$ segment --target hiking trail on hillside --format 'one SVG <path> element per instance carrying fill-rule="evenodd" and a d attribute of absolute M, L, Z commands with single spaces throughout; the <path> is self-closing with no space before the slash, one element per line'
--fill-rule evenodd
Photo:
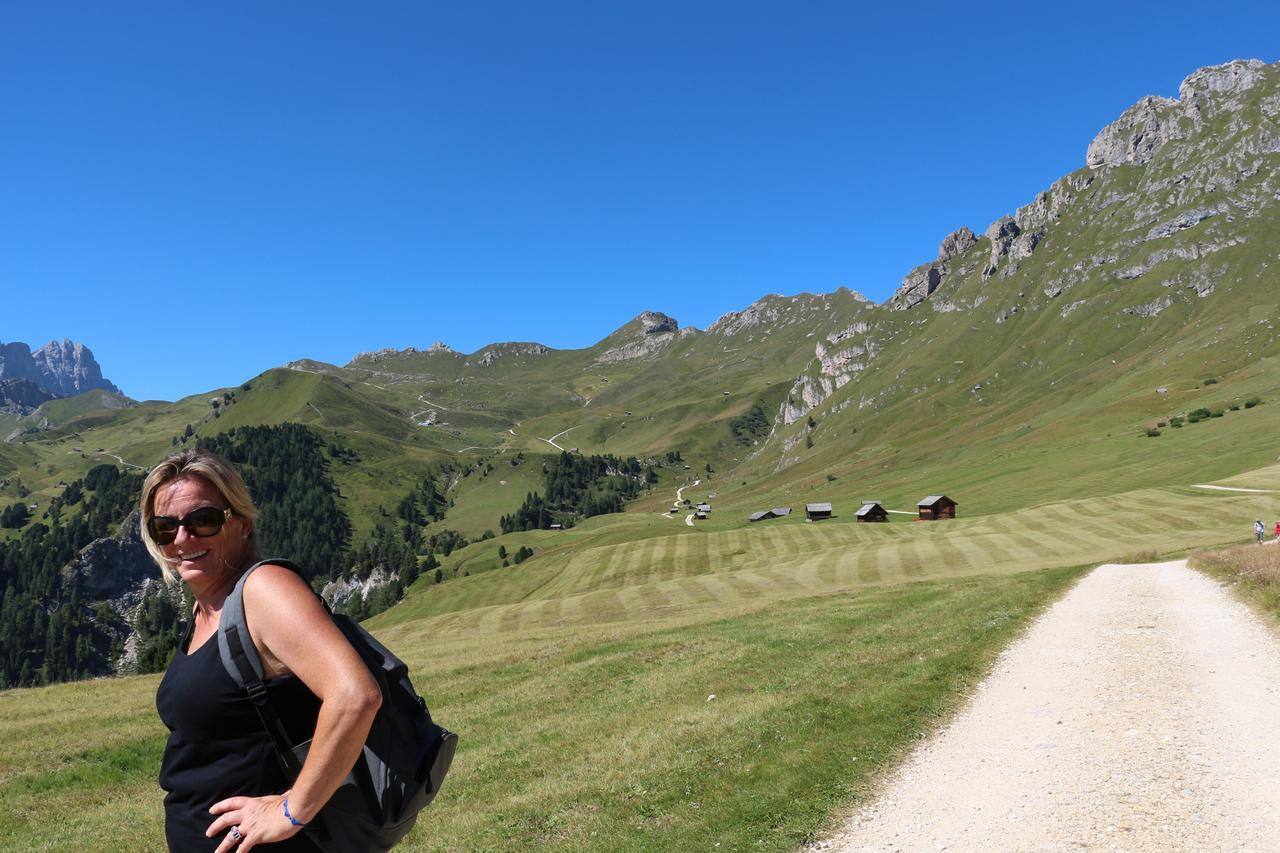
<path fill-rule="evenodd" d="M 1177 561 L 1138 565 L 1102 565 L 1092 571 L 1001 654 L 992 673 L 951 723 L 924 743 L 838 834 L 815 845 L 811 850 L 1053 850 L 1095 848 L 1134 850 L 1279 849 L 1280 841 L 1280 640 L 1256 615 L 1213 580 Z"/>

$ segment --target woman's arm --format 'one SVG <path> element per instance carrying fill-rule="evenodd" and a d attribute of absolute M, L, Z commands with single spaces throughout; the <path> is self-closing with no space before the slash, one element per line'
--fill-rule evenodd
<path fill-rule="evenodd" d="M 287 568 L 269 564 L 259 567 L 244 584 L 245 619 L 268 676 L 290 673 L 300 678 L 321 701 L 314 737 L 301 773 L 290 790 L 283 795 L 264 797 L 234 797 L 216 804 L 210 811 L 219 816 L 206 833 L 212 837 L 237 825 L 244 840 L 240 842 L 240 850 L 247 850 L 256 844 L 283 840 L 299 831 L 284 815 L 283 802 L 287 796 L 290 815 L 302 823 L 309 823 L 349 773 L 361 751 L 381 701 L 380 690 L 361 659 L 331 619 L 312 590 L 297 574 Z M 233 849 L 237 843 L 228 835 L 217 852 Z"/>

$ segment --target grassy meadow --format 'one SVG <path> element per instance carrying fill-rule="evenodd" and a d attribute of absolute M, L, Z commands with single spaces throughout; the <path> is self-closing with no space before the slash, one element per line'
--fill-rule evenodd
<path fill-rule="evenodd" d="M 461 747 L 445 791 L 404 846 L 411 850 L 562 849 L 792 849 L 813 839 L 873 791 L 881 775 L 957 708 L 1006 644 L 1092 564 L 1145 549 L 1162 554 L 1244 540 L 1254 515 L 1280 515 L 1280 495 L 1174 489 L 1146 490 L 948 522 L 860 525 L 842 520 L 813 525 L 797 519 L 717 531 L 638 512 L 603 518 L 570 531 L 525 533 L 537 556 L 520 566 L 483 571 L 438 585 L 418 583 L 405 601 L 367 623 L 406 659 L 438 719 L 461 733 Z M 129 825 L 131 848 L 163 849 L 161 795 L 154 782 L 165 735 L 153 707 L 157 675 L 0 692 L 0 848 L 117 850 L 120 825 Z M 1249 482 L 1267 488 L 1276 472 L 1260 471 Z"/>

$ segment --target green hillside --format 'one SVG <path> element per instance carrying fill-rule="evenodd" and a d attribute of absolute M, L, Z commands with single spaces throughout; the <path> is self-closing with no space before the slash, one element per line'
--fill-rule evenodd
<path fill-rule="evenodd" d="M 701 330 L 646 312 L 581 351 L 505 342 L 466 355 L 441 347 L 361 354 L 344 366 L 305 360 L 179 400 L 112 409 L 102 396 L 49 402 L 44 425 L 0 445 L 0 507 L 21 500 L 37 507 L 25 529 L 0 530 L 0 544 L 24 537 L 66 485 L 104 461 L 143 470 L 174 449 L 240 426 L 303 423 L 328 449 L 328 470 L 358 546 L 377 531 L 439 565 L 367 624 L 409 661 L 437 716 L 463 734 L 457 769 L 409 849 L 476 849 L 532 845 L 571 849 L 793 848 L 815 838 L 833 813 L 864 796 L 922 732 L 944 718 L 1012 637 L 1086 567 L 1247 540 L 1253 518 L 1280 518 L 1280 295 L 1272 248 L 1280 231 L 1280 67 L 1237 62 L 1188 77 L 1180 97 L 1126 112 L 1089 146 L 1088 162 L 979 235 L 960 228 L 880 306 L 850 291 L 765 297 Z M 157 846 L 158 801 L 151 779 L 161 738 L 150 706 L 154 677 L 1 692 L 0 835 L 20 847 L 91 847 L 129 815 L 142 847 Z M 501 533 L 500 519 L 548 488 L 544 470 L 571 451 L 637 458 L 657 479 L 620 513 L 574 518 L 568 528 Z M 943 493 L 959 502 L 959 518 L 931 524 L 912 521 L 918 500 Z M 424 479 L 440 488 L 445 517 L 407 524 Z M 869 498 L 893 511 L 890 524 L 857 524 L 853 513 Z M 669 512 L 677 493 L 714 506 L 707 520 Z M 804 503 L 832 502 L 836 518 L 807 523 Z M 51 829 L 35 815 L 62 806 L 76 817 Z M 750 512 L 785 505 L 791 516 L 751 524 Z M 1196 489 L 1205 483 L 1276 493 Z"/>

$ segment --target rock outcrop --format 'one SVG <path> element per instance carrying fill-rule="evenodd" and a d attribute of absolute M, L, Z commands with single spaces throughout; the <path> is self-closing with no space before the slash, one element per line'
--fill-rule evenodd
<path fill-rule="evenodd" d="M 52 341 L 33 352 L 27 344 L 20 342 L 0 343 L 0 379 L 28 379 L 56 397 L 69 397 L 91 390 L 100 389 L 120 394 L 120 389 L 103 377 L 100 366 L 87 346 L 64 339 L 61 343 Z"/>
<path fill-rule="evenodd" d="M 0 379 L 0 413 L 29 415 L 43 403 L 56 398 L 32 380 L 22 378 Z"/>
<path fill-rule="evenodd" d="M 64 570 L 64 574 L 77 574 L 79 587 L 85 599 L 95 601 L 108 600 L 119 613 L 123 614 L 140 602 L 138 595 L 144 580 L 157 577 L 160 571 L 143 544 L 139 528 L 140 514 L 136 509 L 119 527 L 114 535 L 96 540 L 83 548 Z"/>
<path fill-rule="evenodd" d="M 143 544 L 139 528 L 140 514 L 136 509 L 118 528 L 114 535 L 95 540 L 83 548 L 62 571 L 66 580 L 74 579 L 84 600 L 90 602 L 107 602 L 123 624 L 128 626 L 125 636 L 116 637 L 123 643 L 125 654 L 114 666 L 118 674 L 132 671 L 136 658 L 137 638 L 133 624 L 138 608 L 146 597 L 153 594 L 171 594 L 160 576 L 160 571 Z M 114 625 L 103 625 L 107 630 L 114 633 Z"/>
<path fill-rule="evenodd" d="M 482 366 L 490 366 L 504 357 L 533 356 L 541 356 L 550 352 L 550 348 L 538 343 L 507 342 L 491 344 L 478 351 L 474 356 L 476 363 Z"/>
<path fill-rule="evenodd" d="M 963 227 L 946 236 L 940 245 L 937 258 L 932 262 L 919 266 L 908 273 L 903 282 L 889 302 L 890 307 L 896 310 L 906 310 L 922 302 L 936 290 L 950 272 L 951 261 L 959 257 L 977 244 L 977 239 L 969 228 Z"/>
<path fill-rule="evenodd" d="M 673 342 L 692 330 L 680 328 L 677 319 L 659 312 L 644 312 L 605 340 L 613 344 L 594 359 L 595 363 L 610 363 L 650 357 L 664 350 Z"/>
<path fill-rule="evenodd" d="M 1184 138 L 1199 128 L 1209 113 L 1219 108 L 1231 110 L 1239 103 L 1230 96 L 1249 90 L 1262 81 L 1265 64 L 1258 60 L 1237 60 L 1222 65 L 1199 69 L 1184 80 L 1180 87 L 1178 100 L 1148 95 L 1103 129 L 1089 145 L 1086 154 L 1086 163 L 1090 168 L 1148 163 L 1168 141 Z"/>
<path fill-rule="evenodd" d="M 370 573 L 368 577 L 362 580 L 352 577 L 346 577 L 327 583 L 321 591 L 321 596 L 329 605 L 335 611 L 343 608 L 357 595 L 366 600 L 372 592 L 399 579 L 399 573 L 388 572 L 381 566 L 377 566 Z"/>

